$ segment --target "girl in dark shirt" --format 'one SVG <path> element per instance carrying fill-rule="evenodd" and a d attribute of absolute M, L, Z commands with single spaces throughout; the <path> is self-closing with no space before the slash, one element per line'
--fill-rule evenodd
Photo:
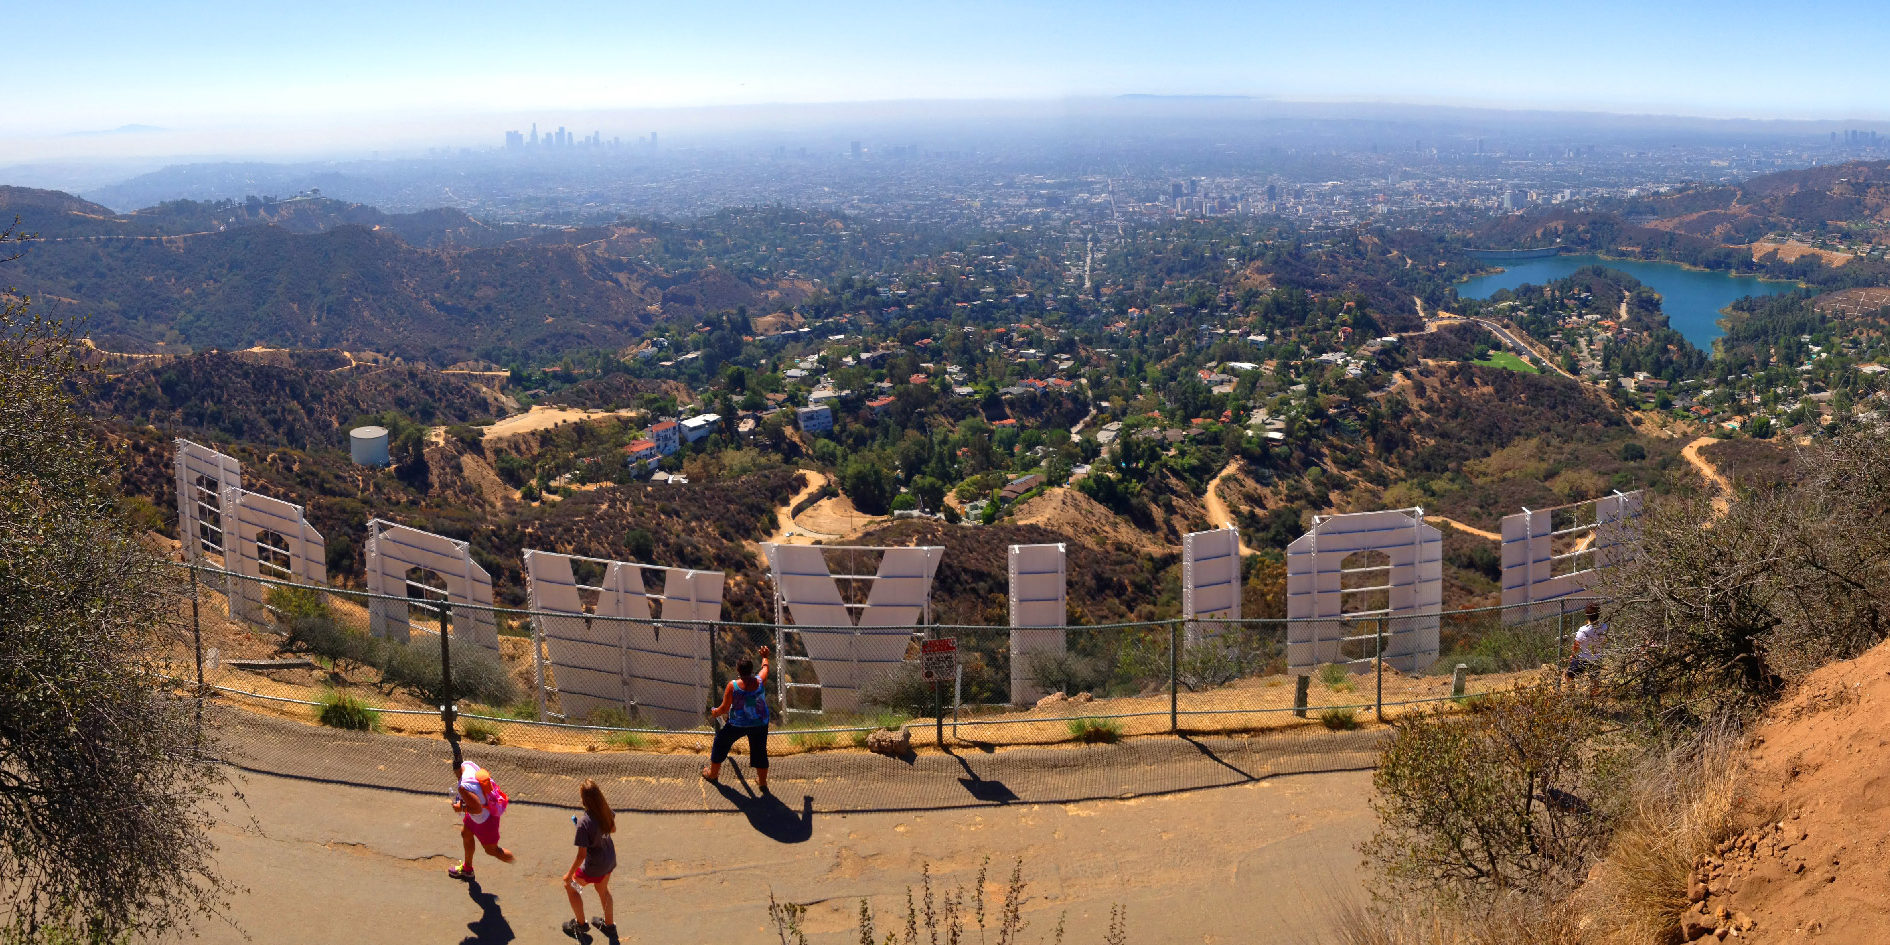
<path fill-rule="evenodd" d="M 616 864 L 613 836 L 615 826 L 614 814 L 594 780 L 587 779 L 580 785 L 580 798 L 585 814 L 572 817 L 576 827 L 575 845 L 578 849 L 571 866 L 564 878 L 567 895 L 575 916 L 564 924 L 562 931 L 575 938 L 584 927 L 585 917 L 581 888 L 587 884 L 596 887 L 604 916 L 591 919 L 591 924 L 613 941 L 617 938 L 612 897 L 607 881 Z"/>

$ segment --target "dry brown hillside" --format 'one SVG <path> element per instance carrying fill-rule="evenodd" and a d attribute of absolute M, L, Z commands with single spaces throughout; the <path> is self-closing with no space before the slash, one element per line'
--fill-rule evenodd
<path fill-rule="evenodd" d="M 1693 940 L 1718 941 L 1709 926 L 1738 925 L 1741 913 L 1752 923 L 1736 940 L 1760 943 L 1813 942 L 1862 945 L 1890 940 L 1884 921 L 1890 904 L 1890 837 L 1883 828 L 1890 811 L 1890 720 L 1890 644 L 1883 644 L 1856 659 L 1829 665 L 1812 674 L 1753 734 L 1737 806 L 1746 823 L 1758 825 L 1729 842 L 1729 846 L 1703 866 L 1695 894 L 1705 896 L 1693 915 Z M 1721 909 L 1729 919 L 1715 921 Z"/>

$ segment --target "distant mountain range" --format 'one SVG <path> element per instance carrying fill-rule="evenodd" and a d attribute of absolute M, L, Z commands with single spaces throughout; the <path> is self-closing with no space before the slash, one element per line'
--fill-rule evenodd
<path fill-rule="evenodd" d="M 101 348 L 141 351 L 159 343 L 237 349 L 258 345 L 369 350 L 441 366 L 476 356 L 495 361 L 550 357 L 564 351 L 624 348 L 659 318 L 691 318 L 744 304 L 758 311 L 799 300 L 803 290 L 747 278 L 714 267 L 672 272 L 611 253 L 611 229 L 496 228 L 446 208 L 402 215 L 319 197 L 208 203 L 179 200 L 125 215 L 61 192 L 0 186 L 0 221 L 21 217 L 24 229 L 40 237 L 25 257 L 0 269 L 0 280 L 32 296 L 49 315 L 86 318 L 86 331 Z"/>

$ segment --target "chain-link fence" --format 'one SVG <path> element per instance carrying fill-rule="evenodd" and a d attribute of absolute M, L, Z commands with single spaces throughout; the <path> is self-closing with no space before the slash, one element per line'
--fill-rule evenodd
<path fill-rule="evenodd" d="M 613 803 L 640 810 L 726 810 L 743 807 L 747 754 L 739 749 L 725 799 L 695 776 L 716 734 L 707 710 L 761 645 L 777 646 L 769 687 L 775 722 L 767 738 L 776 795 L 788 784 L 823 810 L 898 809 L 1130 796 L 1225 784 L 1287 772 L 1368 767 L 1383 729 L 1374 722 L 1534 680 L 1564 661 L 1583 600 L 1546 613 L 1486 609 L 1318 621 L 1171 621 L 1051 628 L 952 626 L 818 628 L 735 622 L 620 618 L 476 606 L 448 600 L 420 583 L 404 598 L 250 578 L 202 564 L 191 568 L 193 619 L 177 650 L 177 678 L 200 683 L 233 764 L 275 774 L 422 791 L 439 790 L 447 762 L 465 755 L 503 769 L 515 797 L 564 803 L 583 777 L 614 783 Z M 928 678 L 919 655 L 925 640 L 954 640 L 956 661 Z M 909 740 L 912 749 L 882 757 L 863 750 L 878 729 Z M 1028 666 L 1010 665 L 1019 633 L 1030 634 Z M 1289 652 L 1318 655 L 1316 664 L 1289 666 Z"/>

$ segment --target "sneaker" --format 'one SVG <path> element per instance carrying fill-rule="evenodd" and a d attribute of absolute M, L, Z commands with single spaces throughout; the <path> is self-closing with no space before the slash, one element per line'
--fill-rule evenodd
<path fill-rule="evenodd" d="M 474 879 L 474 870 L 469 867 L 456 866 L 447 870 L 447 874 L 451 878 L 464 881 L 470 881 Z"/>
<path fill-rule="evenodd" d="M 600 917 L 592 917 L 590 920 L 590 925 L 613 940 L 617 937 L 617 927 L 613 924 L 608 924 Z"/>
<path fill-rule="evenodd" d="M 562 926 L 562 930 L 566 935 L 575 939 L 585 940 L 589 937 L 583 935 L 586 930 L 585 924 L 575 919 L 565 920 Z"/>

